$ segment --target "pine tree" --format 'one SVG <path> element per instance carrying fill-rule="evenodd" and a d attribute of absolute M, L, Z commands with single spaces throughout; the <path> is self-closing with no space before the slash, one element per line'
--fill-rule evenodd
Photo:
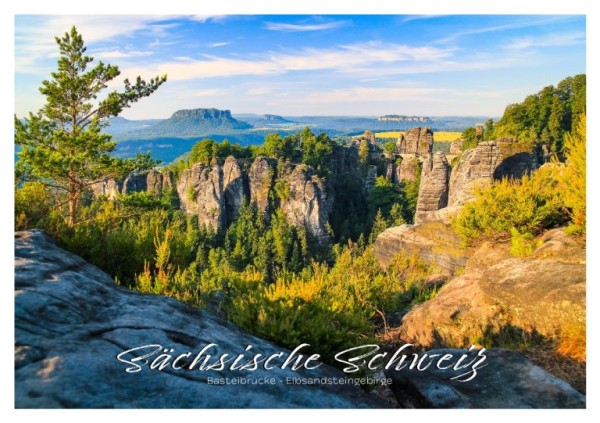
<path fill-rule="evenodd" d="M 370 244 L 374 243 L 378 235 L 385 231 L 389 226 L 388 222 L 383 216 L 381 209 L 378 209 L 369 238 L 369 242 Z"/>
<path fill-rule="evenodd" d="M 101 131 L 110 117 L 116 116 L 133 103 L 144 97 L 151 95 L 166 79 L 166 75 L 154 78 L 147 82 L 138 77 L 134 85 L 124 79 L 124 92 L 112 91 L 103 100 L 97 101 L 97 97 L 107 84 L 121 74 L 118 67 L 99 62 L 96 66 L 88 70 L 93 58 L 85 55 L 86 49 L 81 35 L 73 28 L 61 38 L 56 38 L 60 54 L 57 71 L 51 73 L 51 79 L 43 81 L 40 91 L 46 98 L 46 105 L 36 114 L 30 113 L 28 119 L 20 120 L 15 114 L 15 144 L 21 147 L 17 169 L 26 179 L 38 180 L 55 192 L 60 192 L 66 199 L 68 210 L 65 214 L 68 225 L 72 227 L 76 225 L 79 204 L 84 191 L 94 184 L 110 178 L 120 177 L 133 170 L 148 168 L 154 165 L 149 155 L 140 155 L 135 159 L 124 160 L 110 156 L 116 145 L 109 135 Z M 58 203 L 61 210 L 63 204 Z"/>

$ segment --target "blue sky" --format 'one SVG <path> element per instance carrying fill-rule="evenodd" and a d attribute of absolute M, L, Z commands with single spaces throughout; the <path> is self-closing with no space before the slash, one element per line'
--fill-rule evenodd
<path fill-rule="evenodd" d="M 135 104 L 121 115 L 132 119 L 169 117 L 177 109 L 204 107 L 228 108 L 234 113 L 270 113 L 284 115 L 354 115 L 375 116 L 384 114 L 500 116 L 507 104 L 520 101 L 527 95 L 571 75 L 585 72 L 586 24 L 584 16 L 538 15 L 453 15 L 435 16 L 413 15 L 268 15 L 188 16 L 17 15 L 15 19 L 15 110 L 18 116 L 38 110 L 44 102 L 37 89 L 55 68 L 58 55 L 54 38 L 75 25 L 83 36 L 91 56 L 120 67 L 122 73 L 114 87 L 121 87 L 123 78 L 148 77 L 166 73 L 169 80 L 154 95 Z"/>

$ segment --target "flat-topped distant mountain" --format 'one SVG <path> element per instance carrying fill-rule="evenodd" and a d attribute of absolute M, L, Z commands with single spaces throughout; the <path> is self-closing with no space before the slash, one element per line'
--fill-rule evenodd
<path fill-rule="evenodd" d="M 221 110 L 213 108 L 197 108 L 199 109 L 180 110 L 176 111 L 170 118 L 160 121 L 153 125 L 138 132 L 136 136 L 144 136 L 153 135 L 163 137 L 188 137 L 203 136 L 211 134 L 222 134 L 240 130 L 250 129 L 252 126 L 246 122 L 241 121 L 232 117 L 230 110 Z"/>

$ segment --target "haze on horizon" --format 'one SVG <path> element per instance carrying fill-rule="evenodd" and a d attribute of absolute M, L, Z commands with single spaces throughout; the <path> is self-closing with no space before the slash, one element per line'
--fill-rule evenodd
<path fill-rule="evenodd" d="M 120 67 L 119 88 L 125 76 L 133 79 L 138 75 L 148 78 L 166 73 L 169 80 L 154 95 L 135 104 L 121 115 L 129 119 L 168 118 L 175 110 L 208 107 L 231 110 L 233 114 L 248 113 L 268 113 L 287 116 L 330 115 L 375 116 L 389 114 L 439 116 L 448 115 L 500 116 L 507 104 L 521 101 L 526 96 L 571 75 L 585 72 L 586 16 L 468 15 L 425 16 L 371 15 L 318 16 L 292 15 L 162 16 L 114 16 L 88 15 L 70 16 L 16 15 L 15 22 L 15 112 L 20 117 L 41 107 L 44 99 L 37 89 L 56 67 L 58 52 L 53 37 L 62 36 L 74 24 L 83 36 L 91 57 Z"/>

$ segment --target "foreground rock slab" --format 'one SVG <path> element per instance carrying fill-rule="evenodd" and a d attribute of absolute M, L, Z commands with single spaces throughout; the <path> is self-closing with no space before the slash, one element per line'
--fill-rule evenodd
<path fill-rule="evenodd" d="M 568 334 L 573 331 L 585 333 L 586 311 L 586 282 L 585 243 L 576 237 L 567 235 L 560 228 L 548 232 L 543 238 L 542 243 L 531 257 L 524 258 L 513 257 L 498 246 L 482 245 L 469 260 L 464 273 L 454 278 L 441 288 L 436 297 L 414 308 L 404 317 L 401 329 L 402 338 L 426 347 L 440 347 L 451 345 L 467 347 L 479 338 L 539 335 L 550 338 L 558 334 Z"/>
<path fill-rule="evenodd" d="M 392 390 L 401 404 L 408 399 L 414 404 L 414 397 L 418 398 L 416 406 L 428 408 L 510 408 L 514 409 L 533 408 L 586 408 L 585 396 L 573 389 L 569 384 L 538 367 L 519 354 L 508 350 L 500 349 L 492 349 L 484 352 L 486 357 L 485 366 L 477 369 L 477 375 L 470 381 L 451 380 L 458 375 L 451 369 L 441 370 L 433 365 L 424 371 L 390 371 L 385 374 L 393 380 Z M 429 355 L 440 354 L 460 355 L 463 351 L 452 349 L 441 349 L 427 352 Z M 477 358 L 477 351 L 471 351 L 465 363 Z"/>
<path fill-rule="evenodd" d="M 115 285 L 108 275 L 78 257 L 59 248 L 41 231 L 16 232 L 15 239 L 15 408 L 364 408 L 381 406 L 360 389 L 351 385 L 305 385 L 285 384 L 286 378 L 300 378 L 345 377 L 340 371 L 324 365 L 315 370 L 283 370 L 278 367 L 268 371 L 259 368 L 255 371 L 175 370 L 169 366 L 160 371 L 145 366 L 138 372 L 126 373 L 126 367 L 133 367 L 116 359 L 117 355 L 132 348 L 152 344 L 173 350 L 177 353 L 193 352 L 192 357 L 210 342 L 219 346 L 211 351 L 213 357 L 226 353 L 241 354 L 249 344 L 253 347 L 249 357 L 259 352 L 265 355 L 288 351 L 253 336 L 205 311 L 187 306 L 173 299 L 134 292 Z M 210 378 L 241 378 L 249 384 L 209 384 Z M 261 378 L 276 378 L 276 384 L 250 385 L 251 381 Z"/>

